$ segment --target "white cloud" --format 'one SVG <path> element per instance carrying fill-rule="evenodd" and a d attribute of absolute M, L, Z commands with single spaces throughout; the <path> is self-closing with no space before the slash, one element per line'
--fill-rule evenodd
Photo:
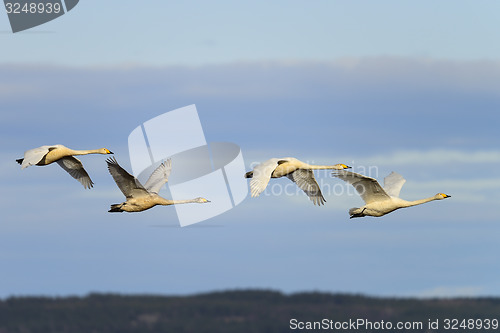
<path fill-rule="evenodd" d="M 441 298 L 464 297 L 477 297 L 485 294 L 483 287 L 479 286 L 438 286 L 433 288 L 424 290 L 417 292 L 414 296 L 421 298 Z"/>
<path fill-rule="evenodd" d="M 431 196 L 439 192 L 443 192 L 452 196 L 454 202 L 497 202 L 500 198 L 500 192 L 496 191 L 500 186 L 500 177 L 493 174 L 489 177 L 484 172 L 468 171 L 466 175 L 462 174 L 458 176 L 456 172 L 449 176 L 442 172 L 439 175 L 440 179 L 423 179 L 420 174 L 414 174 L 405 175 L 404 171 L 410 167 L 430 168 L 450 164 L 466 164 L 467 166 L 484 165 L 488 163 L 500 163 L 500 151 L 486 151 L 468 152 L 457 150 L 436 149 L 425 151 L 398 151 L 390 153 L 366 157 L 340 156 L 334 161 L 327 161 L 323 158 L 315 158 L 311 156 L 298 157 L 303 161 L 313 164 L 324 164 L 341 162 L 354 165 L 353 171 L 377 178 L 382 185 L 385 174 L 381 174 L 379 168 L 394 167 L 395 171 L 399 169 L 408 182 L 402 188 L 401 196 L 408 200 Z M 314 173 L 326 199 L 346 204 L 348 202 L 353 207 L 357 204 L 362 204 L 361 199 L 353 201 L 352 197 L 359 197 L 351 185 L 333 180 L 329 170 L 321 170 Z M 308 202 L 307 197 L 302 198 L 302 192 L 290 182 L 277 182 L 273 179 L 263 195 L 273 195 L 272 189 L 277 193 L 284 196 L 297 197 L 297 203 L 304 200 Z M 243 151 L 246 161 L 246 166 L 263 161 L 271 157 L 283 157 L 283 156 L 262 150 Z M 336 204 L 334 208 L 339 208 Z M 345 198 L 349 198 L 347 202 Z"/>
<path fill-rule="evenodd" d="M 426 181 L 411 182 L 411 186 L 416 189 L 431 188 L 446 188 L 452 190 L 458 190 L 462 189 L 473 192 L 476 191 L 485 191 L 493 189 L 500 189 L 500 178 L 479 178 L 477 179 L 455 179 L 439 180 L 424 182 Z"/>
<path fill-rule="evenodd" d="M 123 89 L 128 93 L 135 90 L 139 94 L 144 94 L 144 90 L 161 91 L 173 96 L 219 97 L 226 99 L 243 98 L 324 98 L 328 96 L 355 98 L 378 98 L 377 95 L 392 95 L 403 92 L 413 94 L 421 92 L 441 92 L 499 94 L 500 63 L 492 61 L 468 61 L 458 62 L 417 58 L 393 57 L 374 57 L 370 58 L 346 58 L 333 61 L 280 61 L 236 62 L 219 65 L 207 65 L 195 67 L 183 66 L 150 67 L 140 66 L 119 66 L 82 68 L 78 67 L 34 66 L 16 67 L 16 71 L 5 65 L 0 67 L 2 82 L 0 82 L 0 97 L 13 98 L 10 92 L 23 92 L 26 96 L 26 89 L 35 94 L 41 99 L 50 98 L 54 89 L 63 92 L 63 97 L 86 98 L 90 93 L 112 102 L 123 103 L 119 99 L 115 101 L 116 93 Z M 124 99 L 133 100 L 126 93 Z M 110 91 L 109 84 L 114 87 Z"/>
<path fill-rule="evenodd" d="M 350 155 L 338 155 L 331 159 L 327 159 L 322 156 L 304 155 L 296 157 L 305 162 L 312 164 L 329 164 L 344 163 L 367 168 L 370 166 L 423 166 L 429 168 L 449 164 L 469 164 L 473 167 L 481 167 L 488 163 L 500 163 L 500 150 L 486 150 L 470 151 L 447 149 L 432 149 L 430 150 L 397 150 L 392 152 L 368 156 Z M 270 151 L 262 150 L 244 150 L 243 152 L 247 166 L 253 163 L 262 162 L 273 157 L 286 157 L 282 152 Z"/>
<path fill-rule="evenodd" d="M 37 88 L 27 84 L 13 83 L 0 83 L 0 97 L 4 99 L 9 98 L 21 98 L 27 95 L 31 95 L 36 93 L 37 92 Z"/>
<path fill-rule="evenodd" d="M 439 149 L 433 149 L 435 150 L 421 151 L 397 151 L 387 154 L 373 156 L 356 159 L 362 161 L 366 164 L 373 165 L 406 165 L 410 164 L 417 165 L 424 165 L 430 167 L 437 165 L 451 163 L 467 163 L 479 165 L 481 163 L 500 163 L 500 151 L 490 150 L 492 151 L 479 151 L 469 152 L 457 150 Z"/>

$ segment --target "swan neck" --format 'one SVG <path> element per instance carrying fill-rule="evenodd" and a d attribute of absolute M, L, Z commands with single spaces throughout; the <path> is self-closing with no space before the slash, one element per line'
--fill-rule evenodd
<path fill-rule="evenodd" d="M 197 201 L 193 199 L 183 200 L 170 200 L 162 199 L 166 201 L 168 205 L 181 204 L 192 203 L 197 202 Z"/>
<path fill-rule="evenodd" d="M 428 197 L 430 198 L 421 199 L 413 201 L 407 201 L 407 204 L 404 206 L 409 207 L 419 205 L 425 203 L 436 200 L 434 197 Z"/>
<path fill-rule="evenodd" d="M 309 165 L 309 168 L 315 170 L 334 169 L 338 169 L 338 167 L 334 165 Z"/>
<path fill-rule="evenodd" d="M 97 149 L 91 150 L 71 150 L 70 148 L 71 154 L 72 155 L 83 155 L 92 154 L 101 153 L 101 150 Z"/>

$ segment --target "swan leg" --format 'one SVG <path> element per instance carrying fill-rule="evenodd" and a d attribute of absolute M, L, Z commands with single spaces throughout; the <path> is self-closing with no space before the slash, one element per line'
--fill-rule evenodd
<path fill-rule="evenodd" d="M 110 206 L 110 210 L 107 212 L 123 212 L 124 210 L 122 209 L 123 203 L 121 204 L 113 204 Z"/>
<path fill-rule="evenodd" d="M 366 206 L 361 212 L 354 214 L 353 213 L 350 217 L 350 219 L 355 218 L 367 216 L 363 214 L 364 210 L 365 212 Z"/>

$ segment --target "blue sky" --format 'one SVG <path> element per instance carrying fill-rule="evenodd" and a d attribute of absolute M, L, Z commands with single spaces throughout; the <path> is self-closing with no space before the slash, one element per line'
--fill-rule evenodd
<path fill-rule="evenodd" d="M 3 144 L 0 166 L 4 201 L 0 231 L 1 298 L 12 295 L 82 295 L 91 292 L 184 294 L 232 288 L 271 288 L 288 292 L 312 290 L 398 296 L 500 295 L 497 206 L 500 202 L 500 178 L 495 173 L 499 166 L 500 46 L 495 42 L 500 28 L 497 17 L 499 4 L 491 2 L 482 6 L 463 1 L 404 3 L 396 1 L 347 3 L 339 1 L 287 1 L 236 3 L 227 1 L 178 3 L 148 2 L 148 8 L 131 1 L 121 1 L 119 7 L 85 0 L 63 17 L 28 31 L 12 35 L 6 15 L 0 15 L 0 137 Z M 247 165 L 273 157 L 291 156 L 317 164 L 346 163 L 358 171 L 372 167 L 378 180 L 395 170 L 408 179 L 400 195 L 409 201 L 445 192 L 453 198 L 395 212 L 384 217 L 349 220 L 347 210 L 363 203 L 357 195 L 338 195 L 327 190 L 346 185 L 324 173 L 317 173 L 328 204 L 317 208 L 303 195 L 264 195 L 247 199 L 234 209 L 193 227 L 179 228 L 174 207 L 158 207 L 140 214 L 108 214 L 109 205 L 124 199 L 105 168 L 105 156 L 91 155 L 81 159 L 96 185 L 92 190 L 85 190 L 56 165 L 20 170 L 15 161 L 25 150 L 43 145 L 60 143 L 76 149 L 108 147 L 124 167 L 130 170 L 127 142 L 129 133 L 143 122 L 170 110 L 196 103 L 207 140 L 233 142 L 240 146 Z M 286 185 L 289 180 L 279 178 L 272 183 Z"/>

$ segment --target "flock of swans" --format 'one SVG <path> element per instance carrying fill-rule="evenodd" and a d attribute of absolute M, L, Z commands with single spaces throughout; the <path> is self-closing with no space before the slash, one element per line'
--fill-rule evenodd
<path fill-rule="evenodd" d="M 155 169 L 143 187 L 139 180 L 130 174 L 119 165 L 115 158 L 107 158 L 108 169 L 115 182 L 121 191 L 126 196 L 126 201 L 120 204 L 112 204 L 110 208 L 109 212 L 138 212 L 146 210 L 158 205 L 168 205 L 188 203 L 206 203 L 211 201 L 201 197 L 189 200 L 167 200 L 158 195 L 159 190 L 168 180 L 169 175 L 171 171 L 171 160 L 162 163 Z M 43 166 L 56 162 L 74 178 L 78 180 L 85 188 L 89 188 L 93 187 L 93 183 L 85 170 L 81 161 L 74 157 L 74 155 L 101 154 L 114 154 L 106 148 L 91 150 L 73 150 L 61 145 L 53 145 L 51 146 L 43 146 L 29 150 L 24 153 L 24 158 L 16 160 L 20 165 L 22 169 L 32 165 Z"/>
<path fill-rule="evenodd" d="M 332 175 L 352 185 L 364 201 L 365 205 L 360 208 L 351 208 L 349 211 L 350 218 L 354 218 L 368 216 L 380 217 L 398 209 L 417 205 L 435 200 L 441 200 L 451 196 L 439 193 L 432 197 L 414 201 L 407 201 L 399 198 L 399 194 L 402 187 L 406 181 L 402 176 L 395 172 L 393 172 L 384 179 L 384 187 L 382 188 L 376 179 L 345 170 L 352 168 L 344 164 L 338 164 L 329 166 L 323 165 L 311 165 L 290 157 L 286 158 L 274 158 L 266 161 L 258 165 L 251 171 L 245 174 L 245 178 L 253 178 L 250 182 L 251 196 L 255 197 L 264 191 L 271 178 L 277 178 L 285 176 L 297 184 L 298 187 L 302 189 L 315 205 L 323 205 L 326 201 L 315 178 L 312 170 L 330 169 L 335 170 Z"/>
<path fill-rule="evenodd" d="M 272 158 L 256 166 L 250 171 L 245 174 L 245 178 L 250 178 L 250 191 L 252 197 L 257 197 L 265 190 L 271 178 L 287 177 L 299 187 L 310 199 L 314 205 L 323 205 L 326 201 L 314 176 L 313 170 L 334 170 L 331 175 L 346 182 L 354 187 L 365 203 L 362 207 L 351 208 L 349 212 L 350 218 L 369 216 L 380 217 L 398 209 L 422 204 L 428 202 L 451 197 L 442 193 L 421 200 L 407 201 L 399 198 L 399 192 L 406 181 L 399 173 L 393 172 L 384 179 L 384 188 L 376 179 L 346 170 L 352 168 L 344 164 L 326 165 L 310 165 L 290 156 L 286 158 Z M 136 178 L 123 169 L 113 157 L 106 160 L 108 170 L 118 187 L 126 198 L 125 202 L 118 204 L 112 204 L 108 212 L 138 212 L 146 210 L 158 205 L 169 205 L 191 203 L 207 203 L 211 201 L 201 197 L 187 200 L 168 200 L 158 195 L 161 188 L 168 180 L 172 167 L 171 158 L 160 164 L 152 173 L 144 185 Z M 34 165 L 43 166 L 56 162 L 67 172 L 87 189 L 93 187 L 93 183 L 80 160 L 73 156 L 92 154 L 114 154 L 109 150 L 105 148 L 90 150 L 72 150 L 60 144 L 50 146 L 43 146 L 26 151 L 23 158 L 15 160 L 21 165 L 21 169 Z"/>

